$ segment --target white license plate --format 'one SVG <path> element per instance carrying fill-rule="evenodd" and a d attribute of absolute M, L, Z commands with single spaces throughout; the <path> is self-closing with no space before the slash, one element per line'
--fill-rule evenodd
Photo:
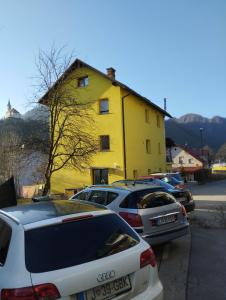
<path fill-rule="evenodd" d="M 169 216 L 164 216 L 157 219 L 157 225 L 161 225 L 173 222 L 175 222 L 176 218 L 176 216 L 174 215 L 167 215 Z"/>
<path fill-rule="evenodd" d="M 113 281 L 86 291 L 86 299 L 89 300 L 101 300 L 110 299 L 122 293 L 130 290 L 131 288 L 131 283 L 128 275 L 124 277 L 120 278 Z"/>

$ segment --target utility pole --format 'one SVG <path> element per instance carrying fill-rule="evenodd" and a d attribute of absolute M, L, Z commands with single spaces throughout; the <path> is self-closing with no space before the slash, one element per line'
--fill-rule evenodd
<path fill-rule="evenodd" d="M 201 155 L 203 155 L 203 132 L 204 128 L 200 128 L 199 131 L 200 129 L 200 134 L 201 148 Z"/>

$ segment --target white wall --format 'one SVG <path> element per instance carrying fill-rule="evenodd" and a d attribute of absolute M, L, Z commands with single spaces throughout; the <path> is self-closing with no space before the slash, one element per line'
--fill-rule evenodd
<path fill-rule="evenodd" d="M 180 147 L 176 146 L 175 147 L 171 147 L 171 151 L 173 163 L 172 167 L 174 168 L 183 167 L 201 167 L 203 166 L 202 162 L 201 162 L 193 156 Z"/>

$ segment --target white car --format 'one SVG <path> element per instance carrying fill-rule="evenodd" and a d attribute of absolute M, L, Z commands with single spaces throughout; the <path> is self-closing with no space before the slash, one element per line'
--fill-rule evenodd
<path fill-rule="evenodd" d="M 110 299 L 163 300 L 163 288 L 158 276 L 155 256 L 149 245 L 117 214 L 101 206 L 82 201 L 55 200 L 57 201 L 44 202 L 12 207 L 0 210 L 0 300 L 52 300 L 56 299 L 73 300 L 105 300 Z"/>

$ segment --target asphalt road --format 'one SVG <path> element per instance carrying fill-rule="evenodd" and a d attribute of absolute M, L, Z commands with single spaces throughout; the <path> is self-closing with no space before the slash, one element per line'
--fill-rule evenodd
<path fill-rule="evenodd" d="M 225 285 L 226 277 L 226 257 L 225 253 L 226 245 L 226 180 L 222 181 L 214 182 L 199 186 L 195 185 L 191 187 L 196 203 L 196 211 L 191 216 L 191 245 L 190 262 L 188 270 L 186 300 L 198 300 L 202 299 L 207 300 L 226 300 L 226 289 Z"/>

